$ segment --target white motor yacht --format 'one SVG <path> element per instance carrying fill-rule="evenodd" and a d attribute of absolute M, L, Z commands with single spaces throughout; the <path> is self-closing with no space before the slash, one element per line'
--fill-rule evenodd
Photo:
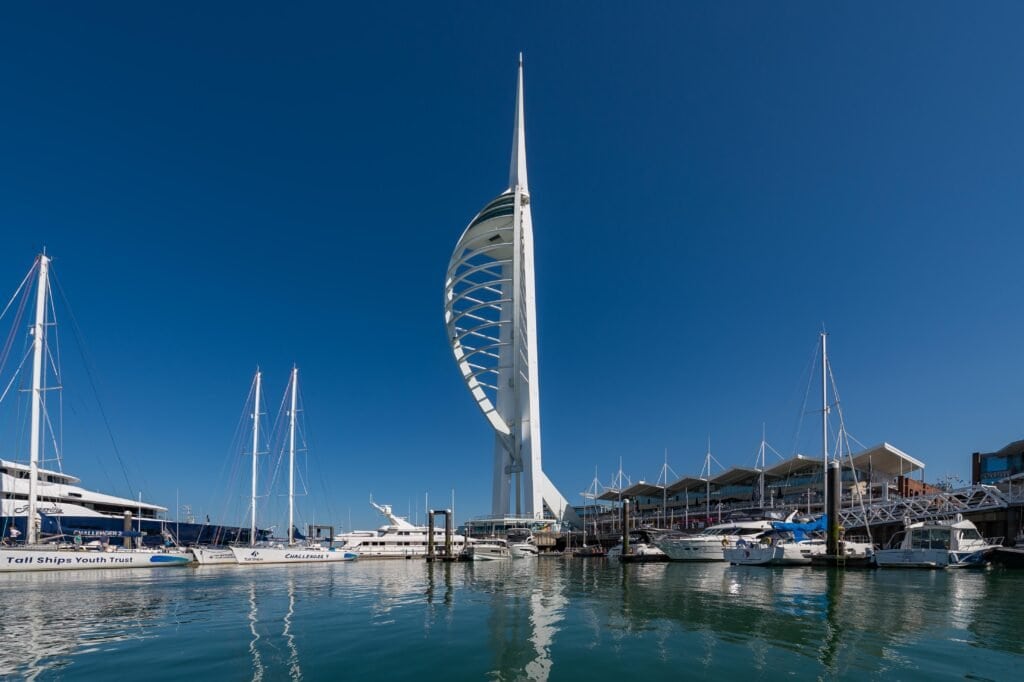
<path fill-rule="evenodd" d="M 876 563 L 880 567 L 939 568 L 978 567 L 987 565 L 994 551 L 1001 546 L 1001 538 L 984 539 L 975 525 L 958 514 L 954 519 L 926 521 L 908 524 L 905 529 L 894 535 L 885 549 L 878 550 L 875 554 Z"/>
<path fill-rule="evenodd" d="M 771 530 L 752 538 L 743 538 L 738 542 L 723 549 L 723 555 L 726 561 L 734 565 L 794 566 L 811 564 L 818 557 L 825 557 L 827 552 L 827 540 L 819 535 L 797 539 L 792 532 Z M 873 547 L 869 542 L 845 540 L 841 542 L 842 555 L 850 560 L 870 558 L 874 552 Z"/>
<path fill-rule="evenodd" d="M 511 554 L 513 558 L 528 558 L 538 556 L 539 552 L 536 542 L 530 530 L 526 528 L 513 528 L 508 531 L 506 535 L 508 546 Z"/>
<path fill-rule="evenodd" d="M 628 548 L 625 552 L 621 542 L 608 550 L 607 557 L 626 562 L 648 562 L 669 561 L 669 556 L 656 545 L 655 539 L 662 531 L 655 531 L 651 529 L 635 529 L 630 531 Z"/>
<path fill-rule="evenodd" d="M 343 549 L 358 554 L 361 558 L 400 559 L 425 558 L 428 551 L 429 530 L 427 526 L 417 526 L 393 512 L 391 505 L 379 505 L 371 500 L 370 504 L 389 522 L 375 530 L 360 530 L 336 534 L 333 540 Z M 445 544 L 445 531 L 442 527 L 434 529 L 435 551 L 443 551 Z M 453 554 L 460 554 L 466 546 L 465 536 L 457 534 L 452 534 Z"/>
<path fill-rule="evenodd" d="M 723 548 L 735 545 L 742 540 L 750 540 L 772 527 L 771 522 L 782 520 L 782 514 L 767 514 L 759 519 L 732 519 L 720 524 L 713 525 L 696 534 L 683 534 L 671 533 L 655 538 L 656 545 L 674 561 L 724 561 Z M 792 512 L 784 519 L 788 522 L 794 518 L 796 512 Z"/>
<path fill-rule="evenodd" d="M 498 538 L 488 538 L 484 539 L 476 540 L 471 541 L 466 550 L 467 557 L 473 561 L 488 561 L 506 559 L 510 559 L 512 555 L 506 540 Z"/>

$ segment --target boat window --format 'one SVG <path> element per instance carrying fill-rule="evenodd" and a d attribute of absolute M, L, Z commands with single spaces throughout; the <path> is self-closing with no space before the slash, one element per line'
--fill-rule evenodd
<path fill-rule="evenodd" d="M 949 549 L 950 529 L 942 528 L 921 528 L 919 529 L 913 529 L 911 533 L 911 549 Z"/>
<path fill-rule="evenodd" d="M 982 537 L 977 529 L 963 529 L 959 537 L 962 540 L 982 540 Z"/>

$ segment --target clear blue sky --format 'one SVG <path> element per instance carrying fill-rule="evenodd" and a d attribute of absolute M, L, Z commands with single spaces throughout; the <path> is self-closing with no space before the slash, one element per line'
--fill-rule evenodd
<path fill-rule="evenodd" d="M 117 445 L 128 464 L 132 489 L 170 508 L 177 499 L 215 517 L 236 517 L 244 482 L 229 485 L 231 441 L 255 366 L 266 370 L 267 396 L 276 406 L 293 362 L 301 368 L 314 471 L 322 472 L 303 518 L 377 526 L 368 495 L 404 510 L 456 493 L 459 518 L 489 511 L 492 435 L 462 384 L 446 343 L 442 310 L 443 277 L 452 248 L 471 217 L 507 185 L 517 53 L 525 53 L 527 146 L 534 211 L 544 468 L 572 502 L 597 473 L 607 483 L 621 459 L 632 480 L 656 480 L 665 449 L 677 475 L 699 472 L 708 435 L 722 464 L 753 465 L 762 425 L 780 453 L 819 452 L 818 417 L 808 412 L 796 437 L 816 333 L 825 323 L 849 432 L 866 445 L 887 441 L 926 462 L 928 481 L 952 473 L 968 479 L 970 452 L 992 450 L 1024 435 L 1022 275 L 1024 196 L 1024 9 L 1019 3 L 640 3 L 386 3 L 379 7 L 335 3 L 8 4 L 0 10 L 0 270 L 5 300 L 45 244 L 84 334 Z M 127 494 L 86 382 L 68 372 L 64 466 L 94 487 Z M 79 360 L 67 328 L 63 330 L 66 366 Z"/>

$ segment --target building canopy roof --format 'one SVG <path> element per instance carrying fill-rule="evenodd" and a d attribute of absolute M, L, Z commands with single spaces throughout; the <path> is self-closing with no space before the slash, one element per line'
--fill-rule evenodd
<path fill-rule="evenodd" d="M 663 495 L 664 487 L 660 485 L 648 483 L 641 481 L 628 487 L 622 491 L 622 497 L 634 498 L 644 496 L 648 496 Z"/>
<path fill-rule="evenodd" d="M 668 485 L 668 492 L 673 494 L 679 492 L 689 491 L 696 492 L 705 491 L 707 487 L 707 480 L 702 478 L 689 476 L 685 476 Z"/>
<path fill-rule="evenodd" d="M 718 486 L 726 486 L 754 480 L 760 475 L 760 471 L 753 468 L 734 466 L 711 479 L 712 484 Z"/>
<path fill-rule="evenodd" d="M 597 500 L 608 501 L 618 501 L 622 495 L 622 492 L 617 488 L 606 488 L 601 494 L 596 497 Z"/>
<path fill-rule="evenodd" d="M 793 457 L 778 463 L 764 471 L 767 478 L 781 478 L 800 473 L 817 470 L 823 468 L 823 462 L 821 458 L 797 454 Z"/>
<path fill-rule="evenodd" d="M 878 472 L 890 476 L 906 475 L 925 468 L 925 464 L 913 457 L 903 452 L 894 446 L 884 442 L 878 445 L 874 446 L 852 456 L 853 464 L 856 470 Z"/>

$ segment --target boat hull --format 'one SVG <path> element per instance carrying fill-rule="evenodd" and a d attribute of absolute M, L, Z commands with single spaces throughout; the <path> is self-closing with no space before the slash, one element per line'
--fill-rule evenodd
<path fill-rule="evenodd" d="M 527 543 L 511 543 L 509 546 L 509 550 L 513 558 L 534 558 L 538 556 L 538 550 L 535 545 Z"/>
<path fill-rule="evenodd" d="M 707 540 L 692 538 L 668 539 L 658 542 L 657 546 L 673 561 L 720 562 L 725 560 L 723 553 L 723 545 L 720 539 L 715 538 Z"/>
<path fill-rule="evenodd" d="M 1006 567 L 1019 568 L 1024 568 L 1024 548 L 1020 547 L 999 547 L 993 553 L 992 557 L 994 562 Z"/>
<path fill-rule="evenodd" d="M 737 565 L 794 566 L 810 565 L 812 555 L 825 553 L 823 542 L 818 552 L 818 546 L 799 542 L 778 545 L 755 544 L 751 545 L 730 547 L 723 550 L 723 556 L 730 564 Z"/>
<path fill-rule="evenodd" d="M 193 547 L 189 549 L 194 557 L 197 564 L 204 565 L 211 565 L 226 564 L 233 565 L 239 563 L 230 548 L 220 547 Z"/>
<path fill-rule="evenodd" d="M 359 557 L 355 552 L 341 550 L 303 547 L 230 547 L 237 563 L 245 565 L 264 564 L 317 563 L 352 561 Z"/>
<path fill-rule="evenodd" d="M 107 569 L 114 568 L 154 568 L 189 565 L 193 560 L 193 556 L 187 552 L 172 552 L 137 550 L 99 551 L 64 549 L 0 548 L 0 572 Z"/>
<path fill-rule="evenodd" d="M 923 568 L 934 569 L 983 567 L 988 564 L 990 552 L 985 550 L 966 552 L 951 551 L 943 549 L 885 549 L 876 551 L 875 559 L 878 566 L 885 568 Z"/>

